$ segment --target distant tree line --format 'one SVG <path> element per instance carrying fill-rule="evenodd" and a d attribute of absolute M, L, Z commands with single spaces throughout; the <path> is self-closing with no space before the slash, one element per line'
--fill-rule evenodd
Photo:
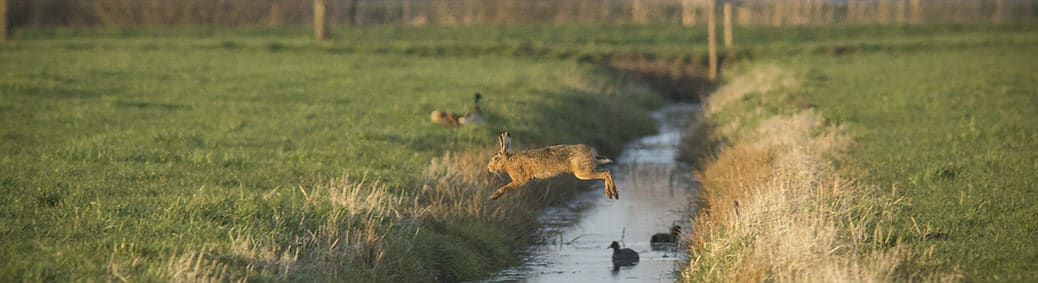
<path fill-rule="evenodd" d="M 612 24 L 643 23 L 669 23 L 694 25 L 706 22 L 708 0 L 555 0 L 547 1 L 525 0 L 325 0 L 327 20 L 330 25 L 342 26 L 359 25 L 465 25 L 482 24 L 565 23 Z M 99 26 L 204 25 L 264 25 L 273 26 L 310 24 L 313 14 L 312 0 L 7 0 L 9 25 L 16 28 L 20 26 Z M 841 23 L 882 24 L 948 23 L 989 23 L 1030 21 L 1036 13 L 1032 0 L 750 0 L 722 1 L 717 3 L 732 3 L 734 24 L 799 25 Z"/>

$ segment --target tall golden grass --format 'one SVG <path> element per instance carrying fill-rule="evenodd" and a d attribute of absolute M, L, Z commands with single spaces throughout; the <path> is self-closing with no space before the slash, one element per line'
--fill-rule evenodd
<path fill-rule="evenodd" d="M 959 277 L 957 272 L 904 275 L 898 268 L 907 258 L 927 255 L 914 255 L 897 244 L 888 228 L 895 218 L 900 199 L 876 199 L 872 193 L 879 188 L 859 182 L 836 171 L 829 160 L 852 143 L 844 127 L 827 125 L 818 113 L 809 109 L 783 114 L 769 114 L 760 110 L 737 113 L 742 119 L 729 119 L 726 125 L 716 125 L 732 138 L 696 175 L 702 184 L 700 210 L 694 218 L 695 228 L 690 248 L 691 259 L 681 278 L 685 281 L 757 282 L 761 281 L 808 282 L 886 282 L 908 277 L 955 282 Z M 774 96 L 795 88 L 796 79 L 776 66 L 758 66 L 735 78 L 711 97 L 705 112 L 708 118 L 743 107 L 730 107 L 749 95 Z M 742 123 L 760 117 L 764 119 L 758 123 Z"/>
<path fill-rule="evenodd" d="M 261 239 L 232 231 L 228 254 L 245 263 L 244 270 L 228 270 L 229 266 L 241 267 L 240 261 L 230 265 L 225 257 L 207 256 L 214 249 L 228 248 L 220 245 L 209 245 L 171 255 L 166 266 L 148 271 L 152 277 L 177 282 L 210 282 L 243 281 L 251 277 L 288 281 L 337 278 L 350 281 L 364 278 L 385 281 L 388 268 L 409 262 L 408 255 L 390 252 L 390 246 L 403 246 L 405 250 L 426 229 L 439 223 L 487 223 L 516 230 L 514 237 L 532 236 L 531 231 L 536 231 L 540 209 L 576 192 L 581 184 L 565 178 L 534 182 L 537 189 L 520 189 L 497 201 L 488 201 L 489 194 L 498 186 L 508 181 L 503 177 L 490 174 L 485 168 L 493 150 L 487 149 L 445 153 L 442 157 L 433 159 L 422 175 L 425 186 L 410 193 L 393 193 L 383 182 L 345 175 L 314 186 L 297 188 L 303 204 L 297 211 L 277 213 L 272 221 L 279 223 L 305 222 L 305 217 L 316 215 L 306 211 L 331 209 L 318 228 L 296 232 L 294 244 L 277 243 L 273 237 Z M 141 268 L 139 258 L 133 258 L 136 247 L 116 247 L 111 261 L 107 265 L 113 280 L 130 281 L 122 275 L 128 269 Z"/>

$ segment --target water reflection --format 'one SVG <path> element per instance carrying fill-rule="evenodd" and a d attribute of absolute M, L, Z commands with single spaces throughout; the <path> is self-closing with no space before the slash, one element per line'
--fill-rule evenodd
<path fill-rule="evenodd" d="M 650 238 L 656 233 L 668 233 L 673 224 L 691 228 L 687 215 L 693 188 L 689 166 L 675 161 L 683 129 L 687 126 L 690 115 L 699 108 L 690 104 L 668 105 L 653 114 L 659 128 L 659 134 L 640 139 L 626 146 L 612 169 L 621 197 L 618 201 L 607 200 L 601 196 L 601 188 L 587 191 L 568 204 L 547 209 L 541 217 L 543 241 L 528 248 L 523 265 L 501 271 L 492 281 L 555 282 L 663 281 L 673 281 L 675 272 L 687 255 L 680 243 L 667 248 L 653 248 Z M 612 261 L 612 249 L 607 248 L 612 241 L 619 241 L 622 247 L 632 249 L 641 255 L 637 265 L 614 268 Z"/>

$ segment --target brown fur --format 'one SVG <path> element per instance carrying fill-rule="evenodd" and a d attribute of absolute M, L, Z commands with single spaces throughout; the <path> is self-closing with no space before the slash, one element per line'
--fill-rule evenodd
<path fill-rule="evenodd" d="M 533 179 L 547 178 L 564 173 L 571 173 L 577 178 L 582 180 L 605 179 L 605 194 L 607 198 L 618 199 L 618 194 L 610 171 L 596 171 L 596 165 L 612 162 L 607 159 L 598 157 L 596 151 L 589 146 L 581 144 L 573 145 L 558 145 L 513 153 L 508 152 L 511 141 L 510 134 L 503 131 L 499 136 L 499 151 L 493 156 L 488 164 L 488 171 L 493 172 L 506 171 L 512 180 L 512 181 L 498 189 L 489 199 L 493 200 L 499 198 L 503 193 L 516 188 Z"/>
<path fill-rule="evenodd" d="M 480 93 L 475 93 L 474 98 L 474 103 L 470 113 L 463 115 L 456 113 L 438 110 L 432 111 L 430 119 L 434 123 L 446 126 L 459 126 L 467 124 L 483 124 L 483 119 L 480 104 L 480 100 L 482 96 Z"/>
<path fill-rule="evenodd" d="M 458 114 L 439 110 L 434 110 L 431 114 L 431 119 L 434 123 L 446 126 L 456 126 L 460 125 L 459 116 Z"/>

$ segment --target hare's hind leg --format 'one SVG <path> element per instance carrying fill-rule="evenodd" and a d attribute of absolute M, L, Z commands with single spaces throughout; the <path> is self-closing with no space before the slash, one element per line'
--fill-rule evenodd
<path fill-rule="evenodd" d="M 610 172 L 608 171 L 595 171 L 590 168 L 580 168 L 583 170 L 578 170 L 574 172 L 574 176 L 579 179 L 584 180 L 588 180 L 601 179 L 605 181 L 605 186 L 604 191 L 607 198 L 618 199 L 618 194 Z"/>
<path fill-rule="evenodd" d="M 617 190 L 611 174 L 609 171 L 600 171 L 596 172 L 604 176 L 605 184 L 605 188 L 607 196 L 613 199 L 617 199 L 619 198 Z"/>

